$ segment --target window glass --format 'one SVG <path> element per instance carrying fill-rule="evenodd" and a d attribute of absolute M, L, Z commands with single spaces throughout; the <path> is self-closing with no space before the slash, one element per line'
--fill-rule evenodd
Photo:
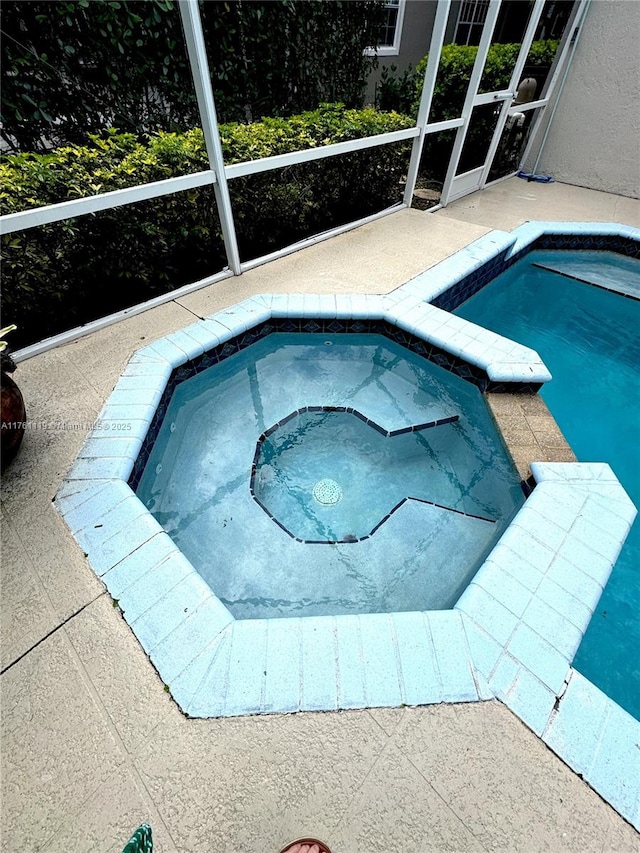
<path fill-rule="evenodd" d="M 380 30 L 380 34 L 378 43 L 379 47 L 397 47 L 396 40 L 400 0 L 388 0 L 384 6 L 386 18 Z"/>
<path fill-rule="evenodd" d="M 464 0 L 460 7 L 459 14 L 454 37 L 454 43 L 458 44 L 475 46 L 479 45 L 483 27 L 487 14 L 489 6 L 489 0 Z"/>

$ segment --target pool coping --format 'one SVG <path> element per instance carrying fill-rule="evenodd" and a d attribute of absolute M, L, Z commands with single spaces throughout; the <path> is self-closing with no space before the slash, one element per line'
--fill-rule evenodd
<path fill-rule="evenodd" d="M 535 352 L 455 316 L 430 303 L 490 262 L 509 263 L 546 235 L 580 234 L 640 241 L 640 230 L 609 223 L 528 223 L 510 234 L 494 231 L 385 296 L 259 295 L 211 316 L 135 352 L 53 501 L 183 712 L 192 718 L 500 699 L 633 825 L 640 830 L 640 724 L 570 666 L 637 511 L 607 464 L 533 462 L 530 470 L 537 486 L 451 611 L 267 620 L 235 620 L 126 484 L 166 383 L 175 368 L 272 317 L 382 319 L 482 369 L 495 387 L 547 382 L 551 375 Z"/>

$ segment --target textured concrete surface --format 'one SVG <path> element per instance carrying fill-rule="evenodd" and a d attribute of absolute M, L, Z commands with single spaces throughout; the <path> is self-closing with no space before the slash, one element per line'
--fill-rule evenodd
<path fill-rule="evenodd" d="M 151 823 L 158 851 L 271 853 L 301 834 L 318 835 L 338 853 L 416 851 L 640 851 L 640 836 L 503 705 L 497 702 L 216 720 L 191 720 L 181 716 L 137 641 L 51 506 L 51 500 L 85 437 L 87 427 L 59 428 L 93 421 L 134 349 L 255 292 L 385 292 L 494 227 L 508 230 L 528 219 L 614 220 L 639 225 L 640 202 L 558 185 L 528 185 L 513 179 L 434 214 L 406 211 L 132 318 L 19 364 L 16 375 L 26 399 L 29 420 L 50 425 L 28 431 L 20 454 L 3 476 L 2 585 L 2 724 L 0 845 L 7 851 L 119 852 L 139 822 Z"/>
<path fill-rule="evenodd" d="M 538 173 L 553 175 L 556 180 L 617 193 L 637 199 L 640 195 L 640 110 L 638 106 L 638 87 L 640 83 L 640 53 L 637 48 L 640 31 L 640 4 L 634 0 L 596 0 L 591 2 L 537 168 Z M 533 144 L 532 151 L 537 153 L 539 145 Z"/>
<path fill-rule="evenodd" d="M 550 220 L 584 222 L 615 222 L 640 227 L 640 200 L 561 183 L 536 183 L 517 178 L 512 178 L 453 203 L 435 215 L 476 224 L 491 223 L 492 228 L 509 231 L 529 220 Z"/>

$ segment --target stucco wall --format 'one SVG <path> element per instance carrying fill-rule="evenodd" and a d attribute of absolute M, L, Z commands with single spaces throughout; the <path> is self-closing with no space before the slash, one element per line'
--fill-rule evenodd
<path fill-rule="evenodd" d="M 563 90 L 536 168 L 538 173 L 552 175 L 557 181 L 633 197 L 640 198 L 640 0 L 592 0 Z M 534 146 L 527 168 L 532 168 L 538 148 Z"/>

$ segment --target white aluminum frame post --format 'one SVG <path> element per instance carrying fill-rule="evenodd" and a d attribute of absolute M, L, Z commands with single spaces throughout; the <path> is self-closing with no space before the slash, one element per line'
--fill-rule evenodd
<path fill-rule="evenodd" d="M 424 77 L 417 118 L 417 126 L 420 134 L 414 139 L 407 176 L 404 195 L 404 203 L 409 207 L 412 201 L 424 144 L 424 139 L 426 134 L 434 131 L 434 125 L 429 126 L 428 122 L 447 23 L 451 5 L 451 0 L 440 0 L 437 6 L 429 49 L 429 57 Z M 453 125 L 447 121 L 448 128 L 462 125 L 461 118 Z M 443 127 L 437 129 L 449 129 Z"/>
<path fill-rule="evenodd" d="M 211 169 L 217 177 L 214 189 L 229 268 L 236 275 L 240 274 L 241 268 L 237 239 L 231 204 L 224 167 L 224 162 L 204 36 L 198 4 L 198 0 L 179 0 L 179 6 L 200 115 L 203 132 Z"/>
<path fill-rule="evenodd" d="M 510 79 L 509 88 L 512 97 L 503 100 L 498 120 L 486 158 L 484 168 L 480 180 L 480 187 L 485 185 L 507 121 L 513 100 L 516 94 L 519 83 L 537 28 L 546 0 L 535 0 L 517 59 Z"/>
<path fill-rule="evenodd" d="M 491 0 L 485 20 L 481 38 L 462 110 L 463 125 L 458 129 L 441 195 L 441 205 L 446 206 L 450 199 L 453 183 L 455 179 L 462 149 L 467 136 L 472 113 L 477 104 L 476 100 L 495 26 L 501 5 L 501 0 Z"/>
<path fill-rule="evenodd" d="M 547 124 L 543 137 L 540 142 L 534 166 L 532 172 L 536 171 L 564 86 L 583 27 L 592 0 L 579 0 L 579 4 L 574 11 L 574 15 L 567 25 L 564 36 L 564 42 L 551 75 L 544 98 L 539 101 L 522 106 L 521 110 L 547 106 L 555 94 L 551 113 L 547 118 Z M 521 157 L 521 164 L 526 162 L 537 139 L 537 135 L 541 127 L 545 111 L 543 108 L 535 119 L 529 132 L 529 138 Z M 562 73 L 562 78 L 556 93 L 556 87 Z"/>
<path fill-rule="evenodd" d="M 495 9 L 490 7 L 463 109 L 464 126 L 458 133 L 448 168 L 440 202 L 443 207 L 465 194 L 511 177 L 517 170 L 492 182 L 488 182 L 488 176 L 508 117 L 516 113 L 540 109 L 539 114 L 535 118 L 529 130 L 528 141 L 520 157 L 518 168 L 527 160 L 536 141 L 545 110 L 554 95 L 560 74 L 565 81 L 572 60 L 578 35 L 582 28 L 590 0 L 578 0 L 563 34 L 563 39 L 546 86 L 544 97 L 526 104 L 514 105 L 512 101 L 542 14 L 544 10 L 545 0 L 535 0 L 522 44 L 507 90 L 483 94 L 478 93 L 483 71 L 502 0 L 490 0 Z M 456 174 L 462 149 L 473 110 L 477 106 L 495 101 L 502 101 L 500 113 L 486 158 L 476 186 L 457 193 L 453 192 L 456 178 L 463 177 Z M 552 113 L 548 121 L 545 136 L 539 146 L 539 157 L 562 90 L 562 83 L 557 94 Z M 486 29 L 488 25 L 491 29 L 490 35 Z"/>

